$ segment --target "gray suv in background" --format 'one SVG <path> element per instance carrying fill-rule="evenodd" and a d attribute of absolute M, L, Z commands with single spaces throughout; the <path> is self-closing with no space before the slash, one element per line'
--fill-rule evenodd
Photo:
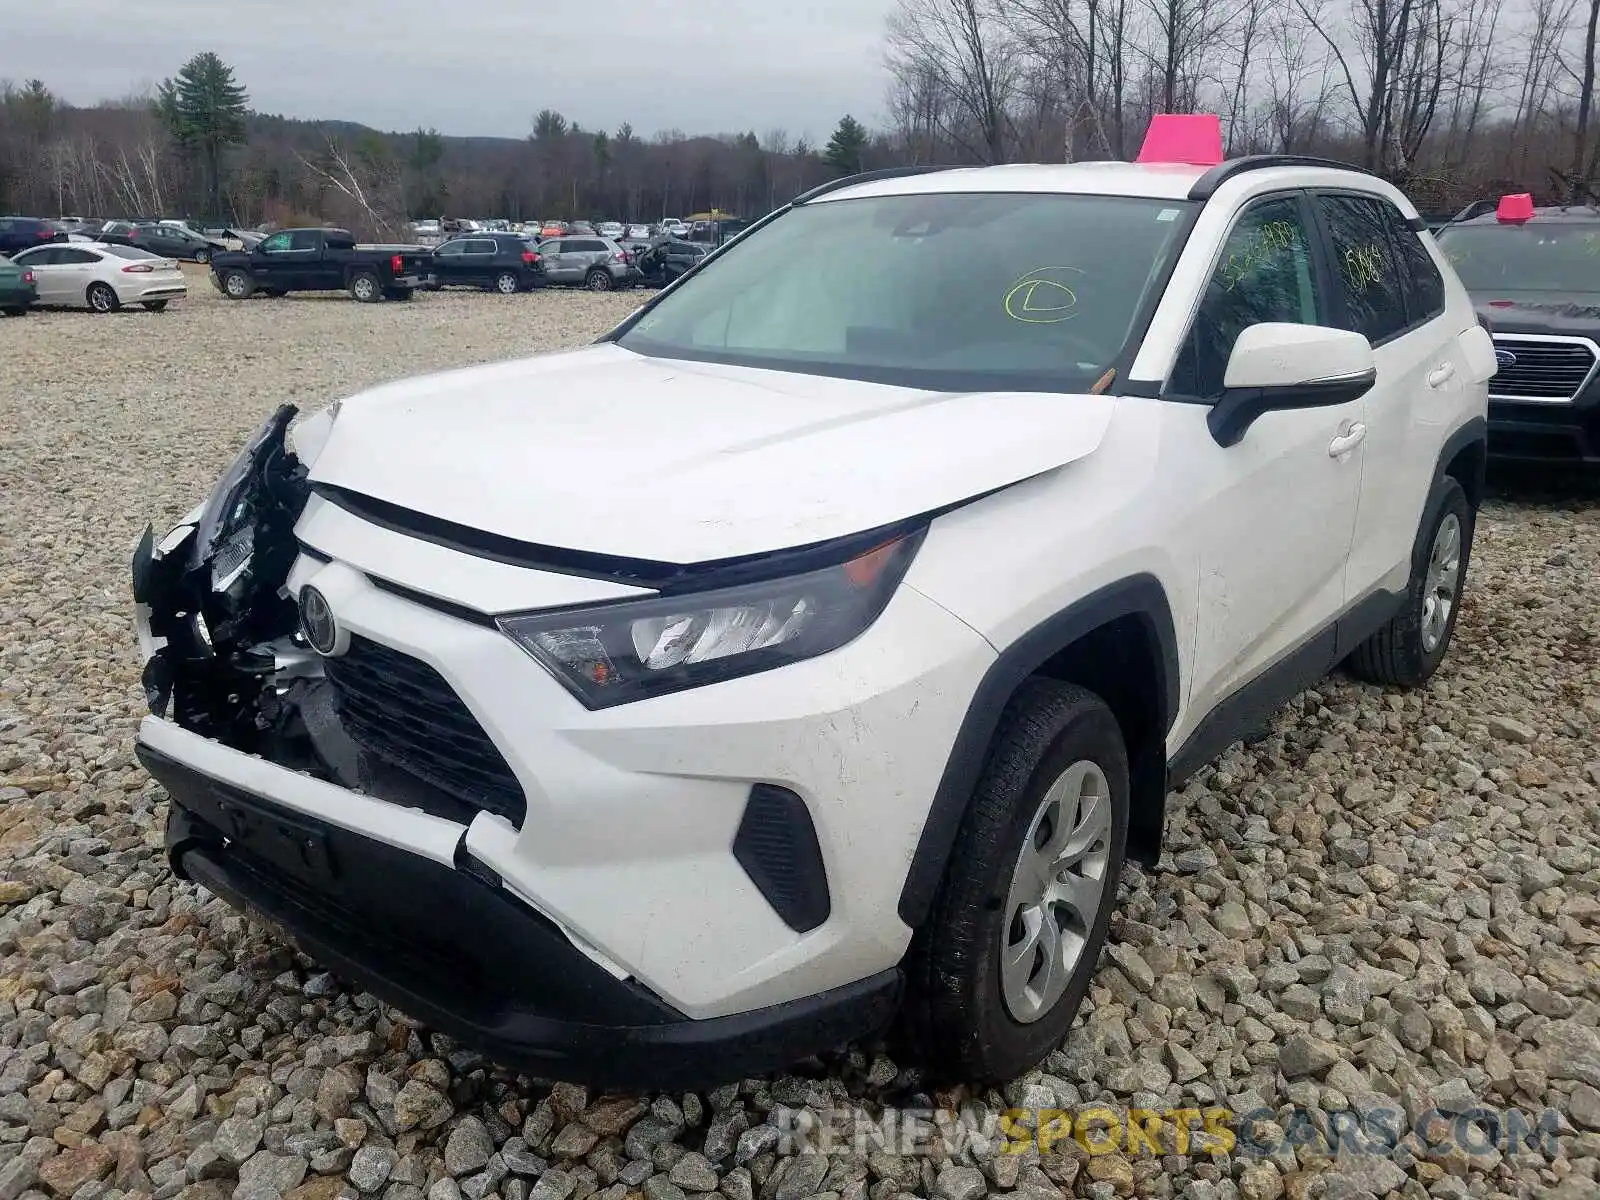
<path fill-rule="evenodd" d="M 629 252 L 613 240 L 589 234 L 569 234 L 541 242 L 537 248 L 543 262 L 547 282 L 555 284 L 576 284 L 597 292 L 631 286 L 640 281 L 641 275 Z"/>

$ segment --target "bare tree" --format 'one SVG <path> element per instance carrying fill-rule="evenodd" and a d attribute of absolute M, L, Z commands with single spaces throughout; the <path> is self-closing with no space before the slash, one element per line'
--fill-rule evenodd
<path fill-rule="evenodd" d="M 1010 120 L 1009 105 L 1015 93 L 1018 79 L 1016 56 L 989 0 L 901 0 L 888 23 L 889 65 L 897 80 L 908 77 L 937 85 L 945 100 L 940 131 L 969 155 L 986 164 L 1006 161 Z"/>

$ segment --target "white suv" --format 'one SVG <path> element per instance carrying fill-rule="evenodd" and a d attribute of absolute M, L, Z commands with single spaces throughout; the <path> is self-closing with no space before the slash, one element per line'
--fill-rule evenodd
<path fill-rule="evenodd" d="M 757 224 L 589 348 L 384 385 L 314 415 L 286 438 L 291 406 L 267 421 L 204 505 L 134 559 L 149 703 L 138 754 L 172 796 L 168 846 L 173 870 L 287 927 L 311 954 L 415 1016 L 522 1070 L 605 1085 L 699 1086 L 771 1068 L 893 1024 L 933 1073 L 974 1080 L 1012 1077 L 1059 1046 L 1095 968 L 1125 855 L 1156 865 L 1167 791 L 1341 661 L 1372 682 L 1414 687 L 1439 666 L 1458 610 L 1481 486 L 1492 342 L 1409 202 L 1377 177 L 1314 160 L 1258 157 L 1208 166 L 1108 163 L 877 173 L 824 186 Z"/>

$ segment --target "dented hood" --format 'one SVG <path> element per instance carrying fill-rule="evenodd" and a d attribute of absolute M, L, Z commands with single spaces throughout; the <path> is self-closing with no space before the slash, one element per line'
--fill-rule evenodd
<path fill-rule="evenodd" d="M 1034 393 L 937 393 L 812 376 L 647 358 L 606 343 L 577 351 L 433 375 L 386 385 L 345 401 L 311 473 L 311 479 L 462 525 L 535 544 L 674 563 L 693 563 L 800 546 L 862 531 L 942 508 L 1055 468 L 1092 452 L 1104 435 L 1117 402 L 1109 397 Z"/>

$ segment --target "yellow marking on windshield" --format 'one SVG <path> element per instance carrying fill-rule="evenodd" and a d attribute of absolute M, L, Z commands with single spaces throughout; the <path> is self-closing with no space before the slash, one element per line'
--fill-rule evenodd
<path fill-rule="evenodd" d="M 1078 298 L 1076 291 L 1064 281 L 1050 277 L 1057 272 L 1080 276 L 1084 274 L 1081 268 L 1058 266 L 1034 268 L 1014 281 L 1004 297 L 1003 306 L 1007 315 L 1017 321 L 1033 324 L 1055 324 L 1075 317 Z"/>

